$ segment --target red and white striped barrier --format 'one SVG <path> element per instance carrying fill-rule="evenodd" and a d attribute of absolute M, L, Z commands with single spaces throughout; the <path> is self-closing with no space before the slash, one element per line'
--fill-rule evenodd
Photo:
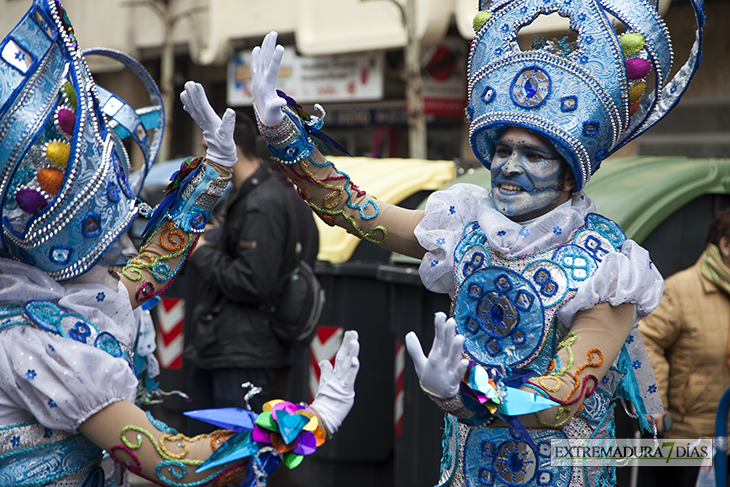
<path fill-rule="evenodd" d="M 185 313 L 185 300 L 178 298 L 166 298 L 162 297 L 160 303 L 156 306 L 158 330 L 157 331 L 157 347 L 156 354 L 162 368 L 167 369 L 181 369 L 182 365 L 184 344 L 184 334 L 183 329 Z"/>
<path fill-rule="evenodd" d="M 310 345 L 309 391 L 310 395 L 310 403 L 313 401 L 318 385 L 320 373 L 319 362 L 323 360 L 329 360 L 334 366 L 334 360 L 337 352 L 341 344 L 344 333 L 344 328 L 338 327 L 320 326 Z"/>

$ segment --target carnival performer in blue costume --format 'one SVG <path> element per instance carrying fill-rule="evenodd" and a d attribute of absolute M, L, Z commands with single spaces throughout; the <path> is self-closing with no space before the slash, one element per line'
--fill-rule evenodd
<path fill-rule="evenodd" d="M 612 0 L 496 0 L 485 3 L 475 19 L 476 34 L 469 58 L 467 115 L 472 150 L 492 175 L 492 190 L 460 183 L 430 196 L 424 212 L 393 207 L 366 194 L 322 155 L 322 148 L 335 144 L 321 132 L 323 119 L 305 113 L 296 102 L 274 88 L 284 48 L 276 45 L 276 33 L 270 33 L 252 55 L 254 101 L 260 128 L 281 168 L 298 187 L 302 196 L 325 222 L 392 250 L 421 259 L 420 276 L 427 289 L 452 296 L 451 317 L 435 315 L 435 340 L 427 358 L 415 333 L 405 339 L 424 391 L 447 413 L 440 485 L 458 486 L 615 485 L 615 469 L 607 465 L 551 466 L 551 439 L 613 438 L 615 399 L 632 401 L 643 429 L 652 429 L 649 414 L 662 410 L 651 367 L 635 323 L 658 305 L 664 283 L 645 250 L 625 236 L 617 224 L 600 214 L 582 189 L 605 158 L 656 123 L 679 101 L 699 63 L 703 17 L 701 2 L 692 0 L 698 20 L 697 38 L 687 62 L 670 81 L 671 47 L 668 32 L 656 10 L 656 1 Z M 569 19 L 575 42 L 538 40 L 526 51 L 516 42 L 519 30 L 540 15 L 555 13 Z M 647 78 L 654 82 L 654 90 L 647 90 Z"/>
<path fill-rule="evenodd" d="M 160 145 L 164 116 L 160 94 L 151 78 L 136 61 L 117 51 L 94 50 L 94 54 L 110 56 L 133 70 L 149 94 L 152 106 L 137 110 L 93 82 L 65 11 L 57 0 L 34 0 L 32 7 L 0 45 L 0 334 L 0 485 L 90 487 L 125 484 L 125 468 L 160 485 L 265 485 L 267 477 L 281 462 L 292 468 L 336 431 L 352 406 L 359 348 L 356 332 L 347 332 L 333 367 L 325 362 L 319 388 L 312 405 L 271 401 L 260 414 L 238 409 L 199 411 L 194 416 L 226 428 L 190 439 L 178 434 L 134 404 L 155 394 L 154 381 L 138 381 L 137 372 L 154 372 L 154 363 L 146 349 L 150 342 L 144 308 L 172 282 L 202 232 L 210 213 L 229 180 L 237 156 L 233 136 L 235 114 L 230 110 L 221 118 L 212 109 L 201 86 L 189 81 L 181 97 L 185 109 L 201 127 L 208 146 L 206 157 L 186 161 L 171 182 L 166 200 L 154 211 L 136 198 Z M 139 212 L 150 218 L 139 254 L 125 234 Z M 123 141 L 126 137 L 137 143 L 144 157 L 141 170 L 133 172 Z M 104 450 L 117 465 L 108 477 L 100 466 Z"/>

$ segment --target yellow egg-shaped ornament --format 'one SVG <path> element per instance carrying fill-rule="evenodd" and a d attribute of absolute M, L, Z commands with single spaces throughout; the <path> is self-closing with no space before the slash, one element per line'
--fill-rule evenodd
<path fill-rule="evenodd" d="M 70 145 L 63 142 L 55 141 L 49 143 L 46 149 L 46 154 L 51 163 L 60 168 L 64 168 L 67 166 L 70 154 Z"/>
<path fill-rule="evenodd" d="M 646 82 L 640 82 L 633 85 L 629 88 L 629 103 L 634 104 L 644 94 L 646 87 Z"/>

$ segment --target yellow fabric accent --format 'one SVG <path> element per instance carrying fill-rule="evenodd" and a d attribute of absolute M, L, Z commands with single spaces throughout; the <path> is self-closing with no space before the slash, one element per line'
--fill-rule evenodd
<path fill-rule="evenodd" d="M 639 100 L 640 97 L 644 94 L 646 87 L 646 82 L 640 82 L 633 85 L 629 88 L 629 103 L 632 104 Z"/>

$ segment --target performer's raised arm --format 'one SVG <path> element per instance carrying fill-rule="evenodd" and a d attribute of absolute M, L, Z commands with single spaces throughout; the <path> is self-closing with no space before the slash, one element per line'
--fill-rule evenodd
<path fill-rule="evenodd" d="M 322 119 L 307 114 L 291 99 L 276 89 L 276 81 L 284 48 L 276 45 L 277 33 L 271 32 L 264 39 L 261 46 L 253 49 L 251 69 L 255 111 L 260 131 L 268 143 L 273 158 L 284 172 L 295 184 L 300 194 L 318 216 L 330 226 L 340 226 L 357 237 L 373 242 L 393 251 L 418 258 L 422 257 L 425 251 L 414 235 L 414 230 L 424 215 L 423 211 L 405 209 L 380 201 L 357 186 L 348 175 L 340 171 L 323 156 L 316 144 L 326 142 L 322 131 Z"/>

